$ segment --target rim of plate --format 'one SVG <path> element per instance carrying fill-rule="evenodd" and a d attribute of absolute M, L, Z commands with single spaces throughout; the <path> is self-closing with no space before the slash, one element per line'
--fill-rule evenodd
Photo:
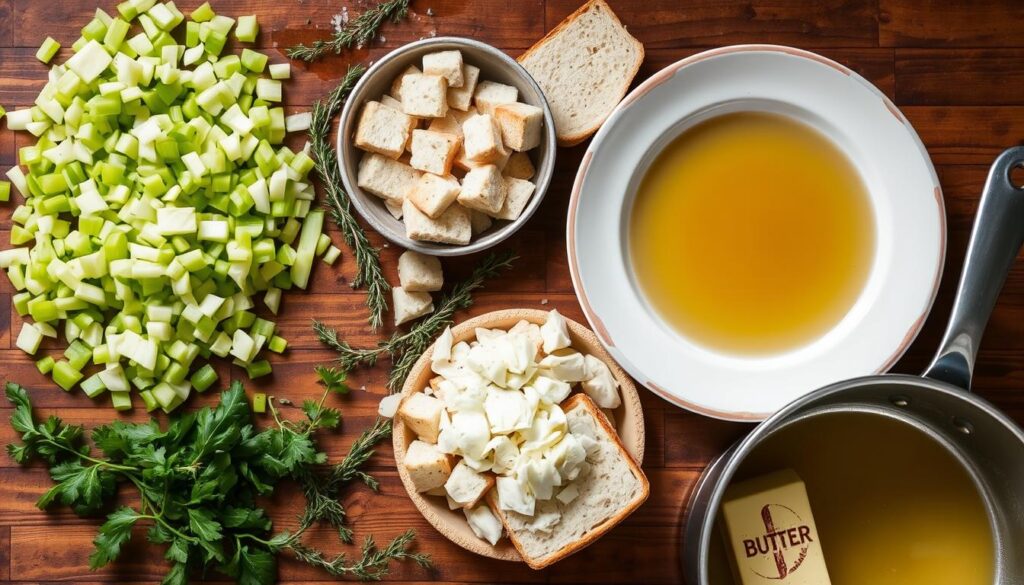
<path fill-rule="evenodd" d="M 753 44 L 729 46 L 705 51 L 673 63 L 648 78 L 625 97 L 598 132 L 583 156 L 570 196 L 567 219 L 567 255 L 572 283 L 584 314 L 605 348 L 637 381 L 672 404 L 709 417 L 733 421 L 756 422 L 765 419 L 787 403 L 829 383 L 852 377 L 886 372 L 902 356 L 920 332 L 936 298 L 944 266 L 946 250 L 946 217 L 942 192 L 934 166 L 918 134 L 892 101 L 869 81 L 842 64 L 812 52 L 780 45 Z M 882 246 L 895 246 L 892 206 L 897 193 L 890 192 L 892 179 L 878 176 L 879 157 L 875 152 L 850 151 L 843 135 L 827 117 L 812 126 L 830 136 L 857 167 L 869 189 L 878 233 L 874 263 L 864 291 L 844 319 L 823 336 L 809 345 L 771 356 L 730 356 L 688 341 L 656 317 L 632 278 L 625 225 L 634 185 L 661 147 L 683 131 L 678 129 L 714 115 L 719 107 L 740 104 L 731 111 L 745 110 L 744 103 L 780 103 L 786 114 L 790 108 L 802 109 L 807 103 L 793 104 L 772 95 L 760 95 L 752 83 L 744 93 L 723 101 L 706 103 L 683 116 L 652 123 L 652 128 L 660 126 L 655 137 L 643 143 L 634 140 L 629 147 L 639 154 L 626 155 L 638 165 L 614 185 L 601 184 L 602 197 L 624 208 L 616 219 L 621 237 L 610 238 L 620 250 L 615 258 L 606 258 L 600 272 L 607 272 L 608 264 L 615 264 L 614 271 L 625 270 L 613 311 L 587 290 L 585 272 L 599 269 L 584 267 L 578 252 L 594 254 L 592 247 L 580 245 L 578 220 L 584 190 L 598 188 L 587 184 L 595 157 L 608 156 L 601 149 L 608 142 L 629 142 L 619 127 L 628 115 L 644 108 L 633 108 L 657 90 L 694 65 L 752 57 L 765 57 L 787 67 L 795 60 L 818 70 L 815 74 L 832 83 L 849 83 L 851 90 L 858 90 L 877 100 L 888 116 L 882 118 L 880 109 L 862 113 L 868 121 L 895 120 L 900 124 L 892 129 L 903 134 L 917 150 L 903 153 L 924 166 L 904 171 L 906 177 L 925 171 L 931 188 L 927 232 L 929 280 L 919 276 L 916 307 L 902 307 L 900 330 L 883 339 L 864 339 L 865 315 L 881 301 L 884 278 L 891 278 L 892 250 L 883 258 Z M 812 368 L 812 363 L 826 352 L 836 362 L 837 351 L 883 343 L 888 347 L 883 354 L 851 371 L 829 375 L 795 389 L 789 388 L 769 407 L 750 407 L 721 384 L 756 375 L 759 386 L 768 370 L 777 376 L 771 383 L 778 385 L 786 378 L 777 373 Z M 644 347 L 619 346 L 614 340 L 623 337 L 625 327 L 617 314 L 628 314 L 629 329 L 643 329 L 673 341 L 668 360 L 664 346 L 651 343 Z M 714 381 L 718 389 L 706 388 L 696 393 L 693 387 L 710 383 L 688 370 L 687 366 L 715 361 Z M 643 354 L 659 356 L 658 371 L 652 373 L 649 361 Z M 646 108 L 647 117 L 658 116 L 657 108 Z M 844 107 L 865 105 L 852 98 Z M 727 395 L 717 400 L 707 400 L 707 395 Z M 817 120 L 819 111 L 810 110 L 806 113 Z M 865 170 L 865 159 L 875 163 Z M 878 194 L 876 187 L 889 186 Z M 923 197 L 923 189 L 913 196 Z M 632 123 L 629 131 L 637 131 Z"/>

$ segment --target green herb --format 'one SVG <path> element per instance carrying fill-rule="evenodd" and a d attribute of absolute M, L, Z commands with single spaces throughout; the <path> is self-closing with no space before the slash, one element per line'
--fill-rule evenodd
<path fill-rule="evenodd" d="M 359 77 L 365 72 L 365 68 L 358 65 L 349 68 L 341 83 L 330 93 L 313 107 L 309 132 L 311 147 L 316 161 L 315 170 L 321 181 L 325 194 L 324 206 L 340 229 L 347 244 L 353 251 L 358 269 L 351 286 L 367 288 L 367 305 L 370 309 L 369 324 L 376 329 L 382 325 L 384 314 L 387 310 L 387 296 L 390 288 L 381 268 L 378 249 L 370 243 L 365 231 L 352 214 L 351 205 L 348 193 L 343 188 L 335 150 L 329 139 L 332 127 L 332 120 L 344 103 Z"/>
<path fill-rule="evenodd" d="M 388 21 L 396 23 L 405 18 L 408 12 L 409 0 L 387 0 L 364 12 L 354 19 L 342 25 L 332 36 L 329 40 L 316 40 L 309 46 L 302 44 L 287 48 L 286 53 L 289 58 L 311 62 L 319 58 L 327 51 L 331 51 L 337 54 L 346 49 L 365 46 L 375 38 L 381 26 Z"/>
<path fill-rule="evenodd" d="M 315 367 L 315 371 L 319 378 L 321 384 L 331 392 L 342 394 L 348 394 L 350 390 L 346 383 L 347 373 L 333 368 L 319 365 Z"/>
<path fill-rule="evenodd" d="M 278 554 L 287 551 L 298 560 L 336 575 L 378 580 L 386 575 L 391 561 L 411 560 L 427 568 L 429 557 L 409 550 L 413 537 L 411 530 L 379 549 L 370 537 L 365 541 L 359 559 L 350 561 L 343 554 L 328 560 L 321 551 L 301 541 L 306 530 L 322 521 L 335 526 L 346 543 L 353 539 L 345 523 L 345 512 L 338 499 L 342 487 L 357 479 L 376 489 L 378 482 L 360 469 L 372 455 L 374 446 L 390 435 L 390 421 L 379 420 L 360 436 L 342 462 L 325 469 L 326 455 L 318 450 L 312 436 L 320 429 L 337 427 L 341 413 L 324 405 L 329 389 L 319 401 L 309 401 L 302 407 L 307 417 L 300 421 L 284 421 L 268 400 L 276 425 L 260 432 L 252 426 L 250 407 L 241 384 L 236 382 L 222 394 L 218 406 L 173 417 L 165 430 L 154 421 L 136 424 L 119 421 L 93 429 L 92 439 L 102 456 L 92 454 L 84 443 L 82 426 L 67 425 L 54 415 L 41 422 L 35 420 L 26 390 L 15 384 L 7 384 L 6 393 L 14 408 L 10 423 L 21 436 L 21 444 L 7 445 L 8 452 L 19 464 L 39 459 L 49 464 L 54 485 L 36 503 L 44 509 L 59 501 L 81 515 L 94 514 L 112 505 L 119 484 L 131 484 L 139 494 L 138 508 L 122 506 L 109 513 L 95 539 L 89 568 L 96 569 L 116 560 L 137 524 L 148 524 L 147 541 L 166 546 L 165 557 L 171 564 L 163 584 L 188 584 L 190 573 L 213 569 L 245 585 L 272 584 L 276 579 Z M 297 531 L 273 533 L 271 521 L 255 499 L 272 493 L 276 484 L 284 478 L 297 478 L 306 493 L 307 503 Z"/>
<path fill-rule="evenodd" d="M 338 362 L 344 372 L 363 366 L 372 367 L 382 355 L 389 355 L 392 361 L 392 367 L 387 384 L 390 393 L 399 391 L 415 362 L 444 328 L 452 324 L 455 312 L 472 306 L 473 292 L 482 287 L 487 280 L 496 276 L 503 270 L 508 269 L 517 258 L 510 250 L 499 254 L 492 253 L 477 266 L 468 278 L 458 283 L 444 295 L 433 313 L 417 323 L 406 333 L 397 332 L 371 349 L 354 348 L 347 342 L 339 338 L 335 330 L 318 321 L 313 322 L 314 331 L 321 342 L 338 352 Z"/>

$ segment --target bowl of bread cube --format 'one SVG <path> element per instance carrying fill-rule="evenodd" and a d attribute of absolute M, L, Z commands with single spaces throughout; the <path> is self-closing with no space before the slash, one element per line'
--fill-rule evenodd
<path fill-rule="evenodd" d="M 483 556 L 524 563 L 539 570 L 590 545 L 646 501 L 650 484 L 640 467 L 644 452 L 644 421 L 639 396 L 630 378 L 616 365 L 591 330 L 553 311 L 512 309 L 483 314 L 446 330 L 413 366 L 402 392 L 382 400 L 381 415 L 394 417 L 393 443 L 398 472 L 412 501 L 431 524 L 454 543 Z"/>
<path fill-rule="evenodd" d="M 337 149 L 343 182 L 357 210 L 371 226 L 390 241 L 405 248 L 437 256 L 453 256 L 473 253 L 493 246 L 516 232 L 538 208 L 551 179 L 556 151 L 556 138 L 552 114 L 540 88 L 526 70 L 498 49 L 472 39 L 445 37 L 421 40 L 395 50 L 373 65 L 353 89 L 340 117 Z"/>

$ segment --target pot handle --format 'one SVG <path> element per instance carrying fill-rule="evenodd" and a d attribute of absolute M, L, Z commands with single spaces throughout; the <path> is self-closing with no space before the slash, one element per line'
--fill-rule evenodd
<path fill-rule="evenodd" d="M 1024 241 L 1024 191 L 1014 186 L 1010 177 L 1011 171 L 1018 166 L 1024 166 L 1024 147 L 1014 147 L 1003 152 L 992 165 L 981 198 L 948 326 L 937 354 L 923 376 L 947 382 L 969 391 L 977 350 L 985 327 L 1006 277 Z"/>

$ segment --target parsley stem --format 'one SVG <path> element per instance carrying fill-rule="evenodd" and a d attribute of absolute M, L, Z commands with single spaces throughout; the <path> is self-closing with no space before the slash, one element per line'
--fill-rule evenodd
<path fill-rule="evenodd" d="M 114 470 L 129 472 L 134 472 L 139 471 L 137 468 L 116 464 L 106 460 L 98 459 L 91 457 L 80 452 L 53 441 L 45 438 L 45 442 L 53 446 L 71 454 L 83 460 Z"/>
<path fill-rule="evenodd" d="M 137 516 L 140 519 L 148 519 L 158 523 L 166 529 L 177 536 L 193 544 L 199 542 L 198 538 L 186 535 L 176 529 L 161 517 L 156 515 L 145 515 L 141 514 Z"/>

